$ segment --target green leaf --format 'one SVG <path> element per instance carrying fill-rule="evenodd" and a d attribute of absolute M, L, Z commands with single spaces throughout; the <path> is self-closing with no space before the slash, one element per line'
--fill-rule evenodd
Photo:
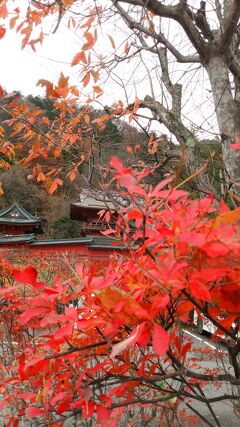
<path fill-rule="evenodd" d="M 165 384 L 166 385 L 165 381 L 157 381 L 156 384 L 158 387 L 163 388 L 164 388 Z"/>
<path fill-rule="evenodd" d="M 194 148 L 195 147 L 197 142 L 195 138 L 191 137 L 187 139 L 186 146 L 192 148 Z"/>

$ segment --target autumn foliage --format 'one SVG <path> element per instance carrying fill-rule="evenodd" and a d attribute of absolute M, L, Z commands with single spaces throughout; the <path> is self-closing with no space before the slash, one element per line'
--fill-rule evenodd
<path fill-rule="evenodd" d="M 93 158 L 96 129 L 101 132 L 110 118 L 124 117 L 139 124 L 138 110 L 142 108 L 151 111 L 150 123 L 155 120 L 173 133 L 183 150 L 176 177 L 168 175 L 155 187 L 143 183 L 149 171 L 143 169 L 134 171 L 114 157 L 105 171 L 102 189 L 112 189 L 126 199 L 127 203 L 119 207 L 116 227 L 111 229 L 109 212 L 100 212 L 110 224 L 107 234 L 122 240 L 126 250 L 101 266 L 79 263 L 74 268 L 69 263 L 69 270 L 50 266 L 51 275 L 43 274 L 47 262 L 39 260 L 20 267 L 1 258 L 0 283 L 0 362 L 1 424 L 10 427 L 17 427 L 23 418 L 42 426 L 62 427 L 66 421 L 89 425 L 118 426 L 131 410 L 133 419 L 140 419 L 146 426 L 154 416 L 160 426 L 184 425 L 180 422 L 188 416 L 187 426 L 196 421 L 190 413 L 211 425 L 220 425 L 211 405 L 218 401 L 239 402 L 240 368 L 239 358 L 240 254 L 240 209 L 230 210 L 223 201 L 215 200 L 205 182 L 200 187 L 202 199 L 195 199 L 183 189 L 184 185 L 204 172 L 215 153 L 209 153 L 209 161 L 189 173 L 184 183 L 179 183 L 180 170 L 194 159 L 195 134 L 181 122 L 182 84 L 172 82 L 168 69 L 166 48 L 183 63 L 193 56 L 180 53 L 163 33 L 162 18 L 169 17 L 182 26 L 194 48 L 193 63 L 211 66 L 210 60 L 222 59 L 223 80 L 213 81 L 210 87 L 215 99 L 225 166 L 226 186 L 220 192 L 235 208 L 239 202 L 238 190 L 239 176 L 239 135 L 238 100 L 233 98 L 232 83 L 239 82 L 237 30 L 238 19 L 232 19 L 237 2 L 231 2 L 230 22 L 218 9 L 223 26 L 213 30 L 206 20 L 205 2 L 201 2 L 200 10 L 190 8 L 185 0 L 171 6 L 161 2 L 119 2 L 131 4 L 125 11 L 118 2 L 90 2 L 67 0 L 17 2 L 2 0 L 0 4 L 0 40 L 12 29 L 21 40 L 21 48 L 29 47 L 34 51 L 42 44 L 48 32 L 55 33 L 62 22 L 70 30 L 79 32 L 79 46 L 69 63 L 78 70 L 79 82 L 78 88 L 61 72 L 55 83 L 41 78 L 37 84 L 45 89 L 47 97 L 52 100 L 56 116 L 51 122 L 41 109 L 22 101 L 18 93 L 6 94 L 0 85 L 1 109 L 6 116 L 0 128 L 1 148 L 1 169 L 8 169 L 16 159 L 25 166 L 33 165 L 29 179 L 34 179 L 51 194 L 64 185 L 61 173 L 65 171 L 70 181 L 74 181 L 84 160 Z M 117 76 L 116 64 L 136 59 L 143 50 L 156 54 L 161 68 L 166 104 L 160 104 L 160 95 L 128 102 L 118 101 L 95 119 L 91 119 L 91 104 L 102 96 L 107 75 Z M 230 368 L 220 363 L 222 353 L 213 347 L 207 356 L 218 360 L 213 369 L 203 370 L 194 356 L 194 344 L 182 332 L 182 324 L 188 324 L 193 309 L 200 318 L 208 319 L 216 328 L 216 336 L 224 337 Z M 134 34 L 134 38 L 126 37 L 119 43 L 102 27 L 117 11 Z M 149 153 L 155 155 L 162 140 L 146 130 Z M 210 424 L 194 405 L 195 400 L 206 404 L 214 423 Z M 210 397 L 206 389 L 214 383 L 218 391 Z M 64 159 L 70 152 L 73 157 L 67 168 Z M 85 105 L 77 110 L 76 106 L 84 96 Z M 227 383 L 230 388 L 228 394 L 220 387 Z M 224 95 L 229 92 L 231 103 L 226 102 Z M 226 70 L 231 71 L 231 78 L 226 79 Z M 237 124 L 226 126 L 234 118 Z M 45 159 L 53 159 L 48 168 Z M 225 184 L 219 175 L 221 188 Z"/>
<path fill-rule="evenodd" d="M 150 185 L 147 190 L 142 183 L 143 172 L 134 172 L 129 168 L 125 168 L 117 158 L 112 158 L 111 165 L 113 175 L 112 182 L 127 198 L 129 204 L 119 210 L 117 228 L 109 232 L 125 241 L 126 251 L 113 260 L 99 272 L 93 267 L 79 263 L 66 280 L 57 275 L 49 284 L 40 280 L 36 269 L 30 266 L 5 272 L 0 290 L 2 326 L 1 335 L 3 352 L 1 360 L 1 408 L 8 426 L 17 426 L 21 418 L 34 419 L 39 425 L 62 426 L 65 420 L 74 417 L 83 421 L 91 419 L 95 425 L 118 425 L 126 409 L 136 408 L 141 404 L 145 421 L 152 418 L 148 408 L 157 407 L 156 417 L 160 416 L 164 426 L 166 413 L 176 413 L 178 406 L 182 412 L 185 404 L 191 409 L 191 397 L 205 399 L 199 390 L 213 380 L 213 375 L 195 369 L 196 363 L 190 357 L 193 344 L 181 336 L 181 323 L 189 321 L 189 314 L 193 309 L 212 321 L 220 334 L 228 337 L 228 349 L 233 370 L 227 374 L 220 366 L 214 370 L 214 379 L 219 384 L 226 381 L 233 385 L 238 385 L 240 368 L 237 356 L 239 345 L 237 322 L 239 315 L 240 287 L 240 232 L 239 208 L 231 212 L 223 202 L 219 206 L 211 196 L 198 200 L 190 199 L 189 194 L 175 185 L 173 177 L 168 176 L 153 189 Z M 237 399 L 235 394 L 221 394 L 221 387 L 217 399 Z M 232 329 L 233 322 L 237 328 Z"/>

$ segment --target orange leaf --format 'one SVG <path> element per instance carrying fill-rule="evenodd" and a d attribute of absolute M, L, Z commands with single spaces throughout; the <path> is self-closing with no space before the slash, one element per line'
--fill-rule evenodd
<path fill-rule="evenodd" d="M 57 190 L 58 185 L 62 185 L 63 183 L 63 181 L 61 179 L 57 178 L 55 179 L 54 179 L 49 190 L 49 193 L 52 194 Z"/>
<path fill-rule="evenodd" d="M 69 178 L 71 182 L 75 180 L 76 176 L 76 173 L 73 169 L 68 175 Z"/>
<path fill-rule="evenodd" d="M 61 71 L 60 77 L 58 81 L 58 87 L 63 89 L 67 87 L 68 87 L 68 83 L 69 77 L 65 77 Z"/>
<path fill-rule="evenodd" d="M 86 52 L 81 51 L 77 53 L 74 57 L 72 61 L 71 66 L 73 66 L 79 63 L 80 62 L 82 62 L 86 64 L 87 63 L 87 59 L 85 53 Z"/>
<path fill-rule="evenodd" d="M 213 230 L 221 224 L 224 223 L 236 224 L 238 222 L 240 222 L 240 208 L 237 208 L 237 209 L 230 211 L 225 212 L 216 217 L 213 222 Z"/>
<path fill-rule="evenodd" d="M 89 28 L 94 21 L 95 17 L 96 16 L 91 16 L 83 25 L 82 24 L 80 28 L 88 27 Z"/>
<path fill-rule="evenodd" d="M 135 324 L 150 318 L 150 316 L 132 296 L 125 292 L 119 289 L 114 286 L 109 286 L 109 287 L 95 292 L 100 300 L 103 307 L 111 314 L 113 318 L 117 319 L 125 324 L 131 325 Z M 116 310 L 120 303 L 121 305 L 121 310 Z"/>
<path fill-rule="evenodd" d="M 57 184 L 55 180 L 54 180 L 51 185 L 50 190 L 49 188 L 49 193 L 52 194 L 56 191 L 57 187 Z"/>
<path fill-rule="evenodd" d="M 46 91 L 48 96 L 55 96 L 55 91 L 53 89 L 53 85 L 50 81 L 42 79 L 41 79 L 37 82 L 37 86 L 46 87 Z"/>
<path fill-rule="evenodd" d="M 19 17 L 17 16 L 16 16 L 10 19 L 10 29 L 13 29 L 14 28 Z"/>
<path fill-rule="evenodd" d="M 98 86 L 93 86 L 93 89 L 95 93 L 97 93 L 102 94 L 103 92 L 103 90 Z"/>
<path fill-rule="evenodd" d="M 55 158 L 59 158 L 62 150 L 61 151 L 61 147 L 56 147 L 54 150 L 54 156 Z"/>
<path fill-rule="evenodd" d="M 41 122 L 49 126 L 50 125 L 50 121 L 47 117 L 44 116 L 44 118 L 43 116 L 41 120 L 43 121 Z"/>
<path fill-rule="evenodd" d="M 84 119 L 87 125 L 88 124 L 89 126 L 90 120 L 90 116 L 87 114 L 85 114 L 84 117 Z"/>
<path fill-rule="evenodd" d="M 41 172 L 40 172 L 37 177 L 37 182 L 41 182 L 46 180 L 46 179 L 45 175 Z"/>
<path fill-rule="evenodd" d="M 86 42 L 82 47 L 82 50 L 87 50 L 91 48 L 92 48 L 95 43 L 95 40 L 92 34 L 88 32 L 85 32 L 84 35 L 87 40 L 87 44 Z"/>
<path fill-rule="evenodd" d="M 70 91 L 74 96 L 79 97 L 80 94 L 78 89 L 74 86 L 70 88 Z"/>
<path fill-rule="evenodd" d="M 90 73 L 88 72 L 85 76 L 82 81 L 83 81 L 83 85 L 85 88 L 88 84 L 90 80 Z"/>
<path fill-rule="evenodd" d="M 0 195 L 1 197 L 4 193 L 2 186 L 2 184 L 0 181 Z"/>
<path fill-rule="evenodd" d="M 93 78 L 95 83 L 97 83 L 97 82 L 99 79 L 99 73 L 97 71 L 93 70 L 91 70 L 91 74 Z"/>

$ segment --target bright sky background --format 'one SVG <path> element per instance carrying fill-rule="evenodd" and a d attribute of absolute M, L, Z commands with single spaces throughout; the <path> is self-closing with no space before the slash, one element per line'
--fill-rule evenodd
<path fill-rule="evenodd" d="M 44 89 L 36 86 L 38 79 L 46 79 L 52 81 L 56 81 L 61 71 L 68 75 L 70 71 L 75 78 L 76 71 L 69 65 L 78 46 L 68 37 L 64 37 L 64 34 L 60 33 L 50 36 L 46 42 L 42 45 L 38 44 L 36 53 L 28 46 L 22 50 L 20 37 L 12 31 L 6 34 L 4 38 L 0 40 L 0 54 L 2 59 L 0 69 L 0 82 L 7 91 L 20 90 L 24 95 L 31 94 L 35 94 L 44 95 Z"/>
<path fill-rule="evenodd" d="M 78 66 L 71 67 L 71 62 L 74 56 L 81 48 L 83 41 L 81 37 L 68 29 L 62 21 L 56 34 L 50 34 L 44 41 L 43 45 L 36 44 L 36 54 L 29 46 L 21 51 L 21 36 L 13 31 L 8 31 L 4 38 L 0 40 L 0 54 L 2 59 L 0 69 L 0 83 L 8 92 L 19 90 L 25 95 L 31 94 L 45 96 L 45 89 L 35 85 L 40 78 L 56 82 L 61 72 L 66 76 L 70 76 L 70 84 L 81 86 Z M 185 75 L 186 67 L 181 63 L 174 75 L 174 81 L 186 79 L 183 94 L 183 115 L 189 127 L 197 121 L 204 135 L 208 131 L 213 132 L 215 119 L 211 104 L 211 97 L 206 76 L 203 72 L 198 70 L 198 64 L 194 64 L 196 71 Z M 146 94 L 150 94 L 149 81 L 143 66 L 139 67 L 137 58 L 130 67 L 125 61 L 119 65 L 115 72 L 114 81 L 109 79 L 100 85 L 104 91 L 104 95 L 100 100 L 99 109 L 104 105 L 111 105 L 120 99 L 125 100 L 125 93 L 116 82 L 121 78 L 126 84 L 129 102 L 133 102 L 136 95 L 142 99 Z M 119 42 L 123 36 L 123 26 L 116 25 L 110 27 L 108 32 Z M 98 34 L 101 41 L 101 47 L 107 51 L 113 51 L 105 34 Z M 157 96 L 161 96 L 161 89 L 156 71 L 153 81 Z M 81 103 L 85 101 L 91 87 L 90 85 L 82 91 Z M 178 28 L 171 35 L 172 39 L 179 37 Z M 150 56 L 147 59 L 153 68 L 154 63 Z M 134 70 L 137 70 L 134 79 L 130 76 Z M 51 32 L 52 21 L 47 31 Z"/>

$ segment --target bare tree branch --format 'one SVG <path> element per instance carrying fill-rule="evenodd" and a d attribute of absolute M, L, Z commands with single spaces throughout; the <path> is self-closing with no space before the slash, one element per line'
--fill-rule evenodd
<path fill-rule="evenodd" d="M 182 55 L 165 37 L 163 33 L 159 32 L 160 33 L 153 32 L 148 29 L 141 24 L 137 22 L 116 2 L 115 6 L 129 28 L 133 30 L 133 29 L 137 30 L 141 33 L 143 33 L 155 40 L 159 43 L 163 44 L 173 55 L 179 63 L 200 63 L 200 58 L 198 54 L 186 55 Z M 144 47 L 145 49 L 153 52 L 154 53 L 158 53 L 155 49 L 156 44 L 153 47 L 149 47 L 145 41 Z"/>
<path fill-rule="evenodd" d="M 215 0 L 216 12 L 217 17 L 220 24 L 222 23 L 223 16 L 222 15 L 222 8 L 219 0 Z"/>
<path fill-rule="evenodd" d="M 213 33 L 209 24 L 206 17 L 206 12 L 205 7 L 206 9 L 206 3 L 205 1 L 201 1 L 200 3 L 200 7 L 197 12 L 197 13 L 194 14 L 194 17 L 196 24 L 201 31 L 204 37 L 209 40 L 213 40 Z"/>
<path fill-rule="evenodd" d="M 187 5 L 186 1 L 182 0 L 177 4 L 173 6 L 168 6 L 163 4 L 157 0 L 121 0 L 120 3 L 126 3 L 132 5 L 140 6 L 150 11 L 156 15 L 160 17 L 170 18 L 174 20 L 180 24 L 184 30 L 189 39 L 192 43 L 198 53 L 204 57 L 207 53 L 208 48 L 208 44 L 203 38 L 201 34 L 194 21 L 194 15 L 191 10 Z M 115 6 L 118 2 L 112 0 Z"/>
<path fill-rule="evenodd" d="M 225 8 L 225 12 L 223 21 L 222 26 L 219 30 L 220 32 L 220 48 L 222 49 L 226 49 L 230 46 L 239 21 L 240 15 L 240 9 L 239 0 L 228 0 L 227 5 Z"/>

